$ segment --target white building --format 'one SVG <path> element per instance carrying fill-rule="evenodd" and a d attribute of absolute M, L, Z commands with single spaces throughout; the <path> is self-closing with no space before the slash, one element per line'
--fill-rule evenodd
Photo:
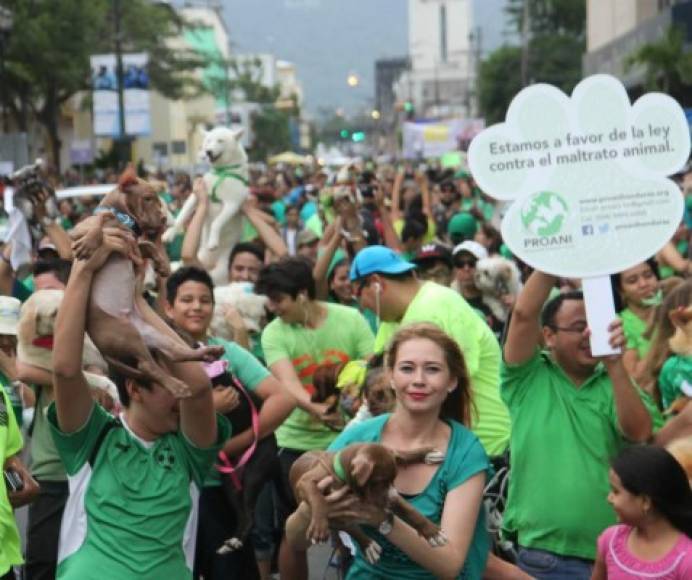
<path fill-rule="evenodd" d="M 477 49 L 472 36 L 473 26 L 473 15 L 472 0 L 409 0 L 409 56 L 412 69 L 401 76 L 395 88 L 398 100 L 413 102 L 417 116 L 438 117 L 460 116 L 467 117 L 473 116 L 475 109 L 473 93 L 477 56 Z"/>

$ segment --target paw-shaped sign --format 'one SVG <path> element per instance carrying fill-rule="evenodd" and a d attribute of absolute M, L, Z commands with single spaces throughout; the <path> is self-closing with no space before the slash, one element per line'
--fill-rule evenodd
<path fill-rule="evenodd" d="M 525 262 L 542 271 L 565 277 L 594 277 L 620 271 L 652 256 L 671 238 L 683 215 L 683 197 L 678 187 L 667 177 L 684 166 L 690 154 L 690 131 L 684 112 L 674 98 L 658 93 L 645 94 L 632 105 L 623 86 L 616 78 L 606 75 L 594 75 L 580 82 L 569 97 L 553 86 L 538 84 L 524 89 L 513 99 L 506 116 L 506 122 L 489 127 L 473 139 L 468 154 L 469 166 L 479 186 L 496 199 L 514 201 L 503 221 L 502 235 L 509 248 Z"/>

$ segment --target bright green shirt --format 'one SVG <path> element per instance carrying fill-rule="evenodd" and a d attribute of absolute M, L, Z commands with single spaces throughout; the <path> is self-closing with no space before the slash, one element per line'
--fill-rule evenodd
<path fill-rule="evenodd" d="M 692 356 L 678 355 L 673 355 L 666 360 L 660 372 L 658 381 L 662 399 L 663 408 L 666 409 L 683 393 L 683 386 L 687 389 L 692 389 Z"/>
<path fill-rule="evenodd" d="M 381 352 L 399 327 L 414 322 L 430 322 L 436 324 L 457 342 L 462 351 L 471 380 L 472 396 L 476 411 L 473 415 L 472 430 L 478 437 L 489 456 L 501 455 L 508 446 L 510 434 L 510 419 L 508 411 L 500 397 L 499 374 L 501 355 L 499 344 L 491 329 L 461 295 L 452 289 L 426 281 L 409 305 L 400 323 L 386 322 L 381 323 L 375 342 L 375 352 Z"/>
<path fill-rule="evenodd" d="M 444 462 L 439 467 L 421 494 L 406 498 L 416 510 L 438 525 L 441 521 L 447 494 L 478 473 L 489 470 L 488 458 L 476 436 L 458 422 L 447 421 L 452 430 Z M 372 528 L 364 527 L 365 533 L 377 541 L 383 550 L 380 560 L 373 566 L 366 561 L 359 549 L 347 576 L 347 580 L 368 579 L 433 579 L 433 576 Z M 467 580 L 481 580 L 485 568 L 489 547 L 489 540 L 485 525 L 485 510 L 481 507 L 462 572 L 457 578 Z M 390 414 L 385 414 L 346 428 L 330 446 L 330 451 L 337 451 L 353 443 L 370 442 L 379 443 Z"/>
<path fill-rule="evenodd" d="M 587 381 L 577 387 L 547 353 L 537 351 L 534 356 L 521 365 L 502 364 L 502 395 L 510 410 L 513 428 L 511 442 L 512 473 L 510 478 L 508 504 L 504 516 L 504 527 L 512 535 L 516 534 L 519 545 L 553 552 L 560 555 L 594 559 L 596 555 L 596 541 L 601 532 L 616 521 L 615 514 L 607 500 L 609 490 L 608 469 L 610 461 L 627 443 L 620 432 L 611 381 L 604 367 L 600 364 Z M 643 392 L 638 391 L 650 413 L 655 414 L 654 405 Z"/>
<path fill-rule="evenodd" d="M 357 310 L 343 305 L 328 303 L 321 303 L 327 310 L 327 315 L 322 325 L 315 329 L 296 324 L 287 324 L 279 318 L 274 319 L 264 330 L 262 337 L 262 344 L 268 367 L 281 360 L 287 360 L 291 362 L 299 379 L 309 394 L 315 393 L 312 381 L 315 370 L 321 364 L 329 362 L 338 363 L 365 358 L 372 354 L 373 336 L 367 323 L 363 317 Z M 334 440 L 336 433 L 301 409 L 296 408 L 276 431 L 278 446 L 301 450 L 325 449 Z"/>
<path fill-rule="evenodd" d="M 647 323 L 640 318 L 628 308 L 620 312 L 619 316 L 622 322 L 624 335 L 625 335 L 627 349 L 636 349 L 639 357 L 642 358 L 647 354 L 650 348 L 650 341 L 643 336 L 647 328 Z"/>
<path fill-rule="evenodd" d="M 12 566 L 21 564 L 23 562 L 19 535 L 13 511 L 8 499 L 6 486 L 4 480 L 0 485 L 0 576 L 5 575 Z M 21 434 L 9 398 L 3 388 L 0 388 L 0 466 L 3 466 L 7 458 L 17 454 L 21 449 L 23 444 Z"/>
<path fill-rule="evenodd" d="M 230 434 L 230 425 L 224 417 L 217 416 L 218 435 L 216 444 L 204 449 L 195 446 L 180 432 L 168 433 L 151 442 L 144 441 L 131 432 L 126 424 L 110 429 L 102 440 L 92 466 L 88 461 L 106 424 L 116 420 L 95 403 L 85 425 L 73 433 L 63 433 L 58 427 L 55 404 L 51 404 L 48 414 L 56 446 L 65 465 L 70 485 L 70 494 L 64 511 L 58 559 L 58 580 L 122 580 L 128 578 L 140 580 L 187 580 L 192 578 L 199 490 L 222 444 Z"/>
<path fill-rule="evenodd" d="M 261 382 L 272 374 L 248 351 L 235 343 L 227 341 L 218 337 L 212 337 L 206 343 L 210 345 L 220 345 L 224 347 L 224 353 L 221 358 L 228 362 L 228 371 L 237 378 L 244 388 L 250 391 L 254 391 Z M 217 468 L 212 468 L 204 483 L 204 487 L 221 485 L 221 480 Z"/>

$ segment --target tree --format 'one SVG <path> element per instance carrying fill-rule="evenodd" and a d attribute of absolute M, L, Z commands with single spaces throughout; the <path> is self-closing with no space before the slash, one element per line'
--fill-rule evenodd
<path fill-rule="evenodd" d="M 13 12 L 14 29 L 5 52 L 5 76 L 0 81 L 7 90 L 3 90 L 3 103 L 22 131 L 27 129 L 28 115 L 32 114 L 46 131 L 55 167 L 58 171 L 61 145 L 58 129 L 61 107 L 76 93 L 90 89 L 90 55 L 114 52 L 114 23 L 113 2 L 109 0 L 0 0 L 0 4 Z M 201 91 L 199 83 L 189 72 L 205 63 L 199 55 L 189 50 L 170 48 L 169 39 L 178 35 L 184 23 L 175 11 L 164 5 L 142 0 L 120 0 L 122 7 L 122 39 L 124 52 L 147 52 L 149 56 L 149 76 L 153 88 L 169 98 L 180 98 Z"/>
<path fill-rule="evenodd" d="M 585 46 L 585 0 L 510 0 L 507 10 L 511 26 L 522 36 L 525 1 L 529 2 L 529 37 L 527 41 L 528 55 L 527 70 L 529 83 L 543 82 L 553 84 L 569 94 L 579 81 L 582 73 L 581 59 Z M 479 106 L 488 123 L 501 122 L 512 99 L 521 88 L 522 47 L 505 46 L 491 53 L 481 64 L 479 70 Z"/>
<path fill-rule="evenodd" d="M 659 41 L 643 45 L 628 57 L 625 62 L 625 69 L 629 71 L 638 66 L 644 67 L 645 89 L 664 92 L 677 100 L 685 106 L 692 104 L 692 97 L 689 90 L 692 86 L 692 53 L 685 51 L 685 35 L 684 30 L 678 27 L 670 27 Z"/>

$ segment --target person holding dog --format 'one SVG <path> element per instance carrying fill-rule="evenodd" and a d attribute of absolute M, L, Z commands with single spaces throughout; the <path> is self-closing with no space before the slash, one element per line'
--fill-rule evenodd
<path fill-rule="evenodd" d="M 239 380 L 242 385 L 262 399 L 263 403 L 258 416 L 258 435 L 260 439 L 274 432 L 294 408 L 293 400 L 282 391 L 280 384 L 263 365 L 246 350 L 237 344 L 207 335 L 214 310 L 214 285 L 207 271 L 194 267 L 182 267 L 167 279 L 167 297 L 166 314 L 176 325 L 197 341 L 225 347 L 222 359 L 227 362 L 229 372 Z M 224 495 L 218 470 L 212 469 L 206 479 L 200 498 L 200 520 L 196 554 L 195 577 L 203 576 L 207 580 L 230 580 L 234 578 L 246 580 L 254 576 L 255 558 L 248 546 L 231 554 L 219 555 L 216 551 L 234 531 L 236 518 Z M 214 407 L 220 415 L 231 411 L 238 403 L 239 394 L 235 389 L 217 385 L 213 390 Z M 223 451 L 228 457 L 237 458 L 252 444 L 254 435 L 251 429 L 235 434 L 224 443 Z M 261 550 L 255 545 L 258 563 L 271 564 L 271 548 Z"/>
<path fill-rule="evenodd" d="M 215 416 L 209 380 L 201 363 L 158 360 L 174 377 L 189 386 L 188 398 L 178 399 L 162 384 L 141 382 L 112 372 L 124 410 L 118 421 L 93 402 L 82 368 L 82 352 L 90 292 L 96 274 L 112 252 L 130 256 L 135 240 L 130 232 L 118 227 L 106 227 L 101 232 L 101 243 L 89 259 L 75 261 L 55 323 L 53 362 L 55 401 L 49 408 L 48 415 L 55 443 L 68 475 L 70 492 L 62 524 L 57 578 L 61 580 L 117 579 L 130 578 L 153 580 L 163 578 L 190 579 L 197 514 L 196 496 L 223 442 L 228 439 L 230 427 L 224 418 Z M 137 308 L 143 318 L 174 340 L 182 340 L 151 311 L 143 298 L 138 297 Z"/>
<path fill-rule="evenodd" d="M 383 506 L 368 505 L 348 492 L 348 487 L 328 495 L 329 517 L 332 522 L 363 524 L 365 533 L 382 547 L 382 555 L 376 564 L 370 564 L 358 549 L 346 579 L 373 578 L 459 578 L 481 580 L 490 546 L 481 501 L 489 467 L 488 457 L 478 439 L 469 429 L 472 413 L 470 381 L 463 355 L 456 341 L 434 324 L 416 323 L 399 329 L 389 342 L 385 356 L 385 366 L 396 401 L 394 411 L 347 428 L 329 447 L 329 451 L 338 451 L 353 443 L 380 443 L 394 450 L 405 451 L 432 446 L 446 455 L 442 464 L 422 464 L 400 467 L 394 483 L 396 490 L 419 511 L 442 529 L 448 540 L 444 546 L 432 547 L 403 520 L 384 511 Z M 301 525 L 299 518 L 294 516 L 287 524 L 292 538 L 305 538 L 305 531 L 294 528 Z"/>

